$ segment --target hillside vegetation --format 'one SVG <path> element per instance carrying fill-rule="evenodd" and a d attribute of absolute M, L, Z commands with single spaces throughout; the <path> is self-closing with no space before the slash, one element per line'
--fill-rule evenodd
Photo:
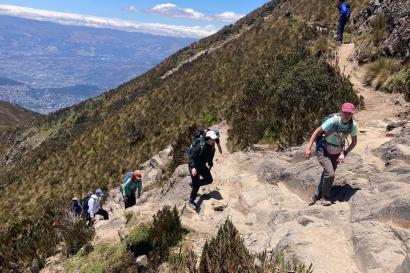
<path fill-rule="evenodd" d="M 136 167 L 154 153 L 173 143 L 192 126 L 207 126 L 226 118 L 231 128 L 229 135 L 230 144 L 233 149 L 241 149 L 258 142 L 271 143 L 281 147 L 301 144 L 313 128 L 317 126 L 323 116 L 338 109 L 341 103 L 347 100 L 360 105 L 360 101 L 355 94 L 349 81 L 340 75 L 334 64 L 335 59 L 325 52 L 331 47 L 321 47 L 319 41 L 326 40 L 329 46 L 337 16 L 334 0 L 290 0 L 286 1 L 271 1 L 234 24 L 226 27 L 216 34 L 197 42 L 173 55 L 145 74 L 103 95 L 55 113 L 33 126 L 30 138 L 46 138 L 34 149 L 25 152 L 16 146 L 7 153 L 17 154 L 13 162 L 3 163 L 0 170 L 0 184 L 8 185 L 0 189 L 0 212 L 2 235 L 6 239 L 11 224 L 28 228 L 26 219 L 41 219 L 43 211 L 37 208 L 57 198 L 69 198 L 75 195 L 82 195 L 98 186 L 104 189 L 118 186 L 125 171 Z M 351 1 L 354 8 L 358 9 L 365 1 Z M 293 16 L 284 16 L 290 10 Z"/>
<path fill-rule="evenodd" d="M 17 105 L 3 101 L 0 101 L 0 130 L 3 131 L 8 128 L 14 128 L 28 123 L 35 118 L 41 116 L 36 113 L 23 108 Z"/>

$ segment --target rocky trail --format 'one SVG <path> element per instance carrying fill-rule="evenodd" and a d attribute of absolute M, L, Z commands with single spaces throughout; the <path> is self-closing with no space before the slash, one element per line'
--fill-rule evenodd
<path fill-rule="evenodd" d="M 227 127 L 224 123 L 220 125 L 224 155 L 216 153 L 213 171 L 214 183 L 199 190 L 200 211 L 194 211 L 186 206 L 190 190 L 190 178 L 186 165 L 179 166 L 166 184 L 159 187 L 155 186 L 161 178 L 163 170 L 170 159 L 170 148 L 161 152 L 145 163 L 143 185 L 146 190 L 137 205 L 124 211 L 121 205 L 118 189 L 112 190 L 105 206 L 110 212 L 110 220 L 96 222 L 96 234 L 93 244 L 109 241 L 119 241 L 127 235 L 125 213 L 133 213 L 138 221 L 148 221 L 164 205 L 176 206 L 180 210 L 182 223 L 191 230 L 184 244 L 199 254 L 205 241 L 215 235 L 219 225 L 228 217 L 232 219 L 251 251 L 258 252 L 265 250 L 269 252 L 284 251 L 287 255 L 296 257 L 308 264 L 312 263 L 314 273 L 410 273 L 410 122 L 396 116 L 409 108 L 400 95 L 383 94 L 363 85 L 363 69 L 353 62 L 354 44 L 345 44 L 339 48 L 339 63 L 341 71 L 349 76 L 354 87 L 364 98 L 366 107 L 355 116 L 359 125 L 358 145 L 336 172 L 336 180 L 332 192 L 334 204 L 329 207 L 323 207 L 319 203 L 308 207 L 308 199 L 315 192 L 322 169 L 315 158 L 304 160 L 303 147 L 297 147 L 281 152 L 275 152 L 268 146 L 256 145 L 249 151 L 229 154 L 226 147 Z M 63 270 L 61 266 L 51 264 L 42 272 L 53 272 Z"/>

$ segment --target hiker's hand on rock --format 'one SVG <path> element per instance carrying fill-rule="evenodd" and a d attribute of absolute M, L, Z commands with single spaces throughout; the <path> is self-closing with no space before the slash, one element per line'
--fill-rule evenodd
<path fill-rule="evenodd" d="M 345 159 L 345 157 L 343 153 L 342 153 L 337 160 L 338 163 L 343 163 Z"/>
<path fill-rule="evenodd" d="M 196 168 L 193 168 L 192 171 L 192 176 L 196 176 L 197 175 L 197 171 Z"/>
<path fill-rule="evenodd" d="M 311 154 L 311 147 L 309 146 L 308 145 L 305 149 L 305 158 L 308 159 L 310 158 Z"/>

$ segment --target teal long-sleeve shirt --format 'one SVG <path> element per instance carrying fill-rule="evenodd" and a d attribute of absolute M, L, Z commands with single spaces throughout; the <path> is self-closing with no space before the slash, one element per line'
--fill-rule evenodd
<path fill-rule="evenodd" d="M 142 189 L 142 181 L 138 179 L 132 180 L 130 177 L 122 186 L 122 194 L 125 196 L 133 196 L 131 195 L 135 194 L 136 190 L 138 190 L 138 195 L 141 195 Z"/>

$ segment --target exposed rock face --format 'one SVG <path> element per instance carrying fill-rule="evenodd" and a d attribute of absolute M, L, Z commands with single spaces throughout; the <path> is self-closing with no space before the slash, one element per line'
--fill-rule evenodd
<path fill-rule="evenodd" d="M 383 41 L 383 49 L 385 53 L 390 56 L 396 56 L 407 60 L 410 56 L 410 0 L 370 0 L 368 6 L 354 18 L 354 24 L 360 34 L 369 31 L 372 27 L 372 25 L 377 18 L 381 16 L 387 19 L 388 26 Z"/>

